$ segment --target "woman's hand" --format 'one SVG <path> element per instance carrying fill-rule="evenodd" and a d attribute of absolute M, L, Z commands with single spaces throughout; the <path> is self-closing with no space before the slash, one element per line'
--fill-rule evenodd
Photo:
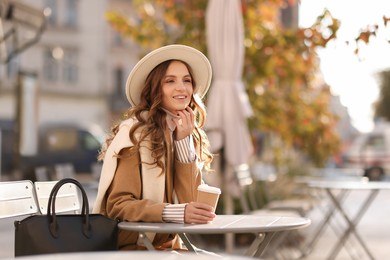
<path fill-rule="evenodd" d="M 215 210 L 211 206 L 204 203 L 196 202 L 191 202 L 186 205 L 185 209 L 184 218 L 184 222 L 188 224 L 205 224 L 211 221 L 215 218 L 216 214 L 213 211 Z"/>
<path fill-rule="evenodd" d="M 179 140 L 183 139 L 188 136 L 191 135 L 195 127 L 195 115 L 193 111 L 189 106 L 185 110 L 177 111 L 177 114 L 178 118 L 174 118 L 173 121 L 174 121 L 176 125 L 175 136 L 175 140 Z"/>

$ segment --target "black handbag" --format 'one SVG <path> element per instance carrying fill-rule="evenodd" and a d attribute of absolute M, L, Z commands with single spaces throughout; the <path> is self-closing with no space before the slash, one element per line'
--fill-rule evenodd
<path fill-rule="evenodd" d="M 89 214 L 89 205 L 87 196 L 85 190 L 77 180 L 69 178 L 65 178 L 57 182 L 51 191 L 48 203 L 47 215 L 36 215 L 30 216 L 20 221 L 15 221 L 15 256 L 68 252 L 100 251 L 117 250 L 118 225 L 118 221 L 111 219 L 99 214 Z M 73 183 L 80 189 L 83 201 L 81 214 L 55 214 L 55 203 L 57 194 L 61 186 L 67 183 Z"/>

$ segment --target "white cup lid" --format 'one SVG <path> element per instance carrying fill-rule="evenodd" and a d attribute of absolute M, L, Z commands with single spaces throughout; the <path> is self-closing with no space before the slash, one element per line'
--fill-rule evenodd
<path fill-rule="evenodd" d="M 210 186 L 206 184 L 203 184 L 199 185 L 197 189 L 198 189 L 198 191 L 208 192 L 217 194 L 221 194 L 221 190 L 217 187 Z"/>

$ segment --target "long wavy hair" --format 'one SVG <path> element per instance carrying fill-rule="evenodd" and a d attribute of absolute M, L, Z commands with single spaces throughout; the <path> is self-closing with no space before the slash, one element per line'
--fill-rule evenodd
<path fill-rule="evenodd" d="M 163 157 L 167 148 L 164 137 L 164 129 L 166 129 L 166 113 L 161 109 L 163 95 L 162 90 L 163 79 L 169 66 L 173 60 L 168 60 L 158 65 L 151 71 L 147 77 L 141 94 L 140 103 L 135 106 L 130 108 L 124 116 L 124 120 L 130 118 L 135 118 L 138 122 L 132 126 L 129 137 L 134 145 L 131 150 L 135 152 L 139 150 L 142 142 L 147 138 L 151 146 L 151 154 L 155 164 L 162 169 L 163 173 L 165 170 L 165 165 L 163 161 Z M 200 152 L 200 159 L 204 164 L 205 170 L 210 170 L 210 166 L 213 156 L 209 149 L 209 142 L 206 134 L 202 128 L 204 126 L 207 116 L 205 107 L 201 99 L 197 94 L 193 94 L 189 105 L 195 114 L 195 127 L 192 134 L 195 144 Z M 103 145 L 98 157 L 99 160 L 103 160 L 106 150 L 119 130 L 120 122 L 112 127 L 111 132 Z M 192 78 L 192 85 L 197 86 L 190 66 L 184 62 L 179 60 L 186 66 Z M 136 138 L 135 132 L 140 133 Z M 195 88 L 194 93 L 197 92 Z"/>

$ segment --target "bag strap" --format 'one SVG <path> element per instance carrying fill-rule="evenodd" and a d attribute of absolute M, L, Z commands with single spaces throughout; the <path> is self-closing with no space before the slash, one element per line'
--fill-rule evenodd
<path fill-rule="evenodd" d="M 55 205 L 56 197 L 58 192 L 62 186 L 68 183 L 72 183 L 80 189 L 83 201 L 82 205 L 82 209 L 81 216 L 84 216 L 83 227 L 83 232 L 86 237 L 90 237 L 90 232 L 89 209 L 89 205 L 88 198 L 84 189 L 82 185 L 76 180 L 72 178 L 65 178 L 58 181 L 55 185 L 51 191 L 49 198 L 47 212 L 47 216 L 49 219 L 50 227 L 50 231 L 54 238 L 58 236 L 57 232 L 58 228 L 57 223 L 57 216 L 55 210 Z"/>

